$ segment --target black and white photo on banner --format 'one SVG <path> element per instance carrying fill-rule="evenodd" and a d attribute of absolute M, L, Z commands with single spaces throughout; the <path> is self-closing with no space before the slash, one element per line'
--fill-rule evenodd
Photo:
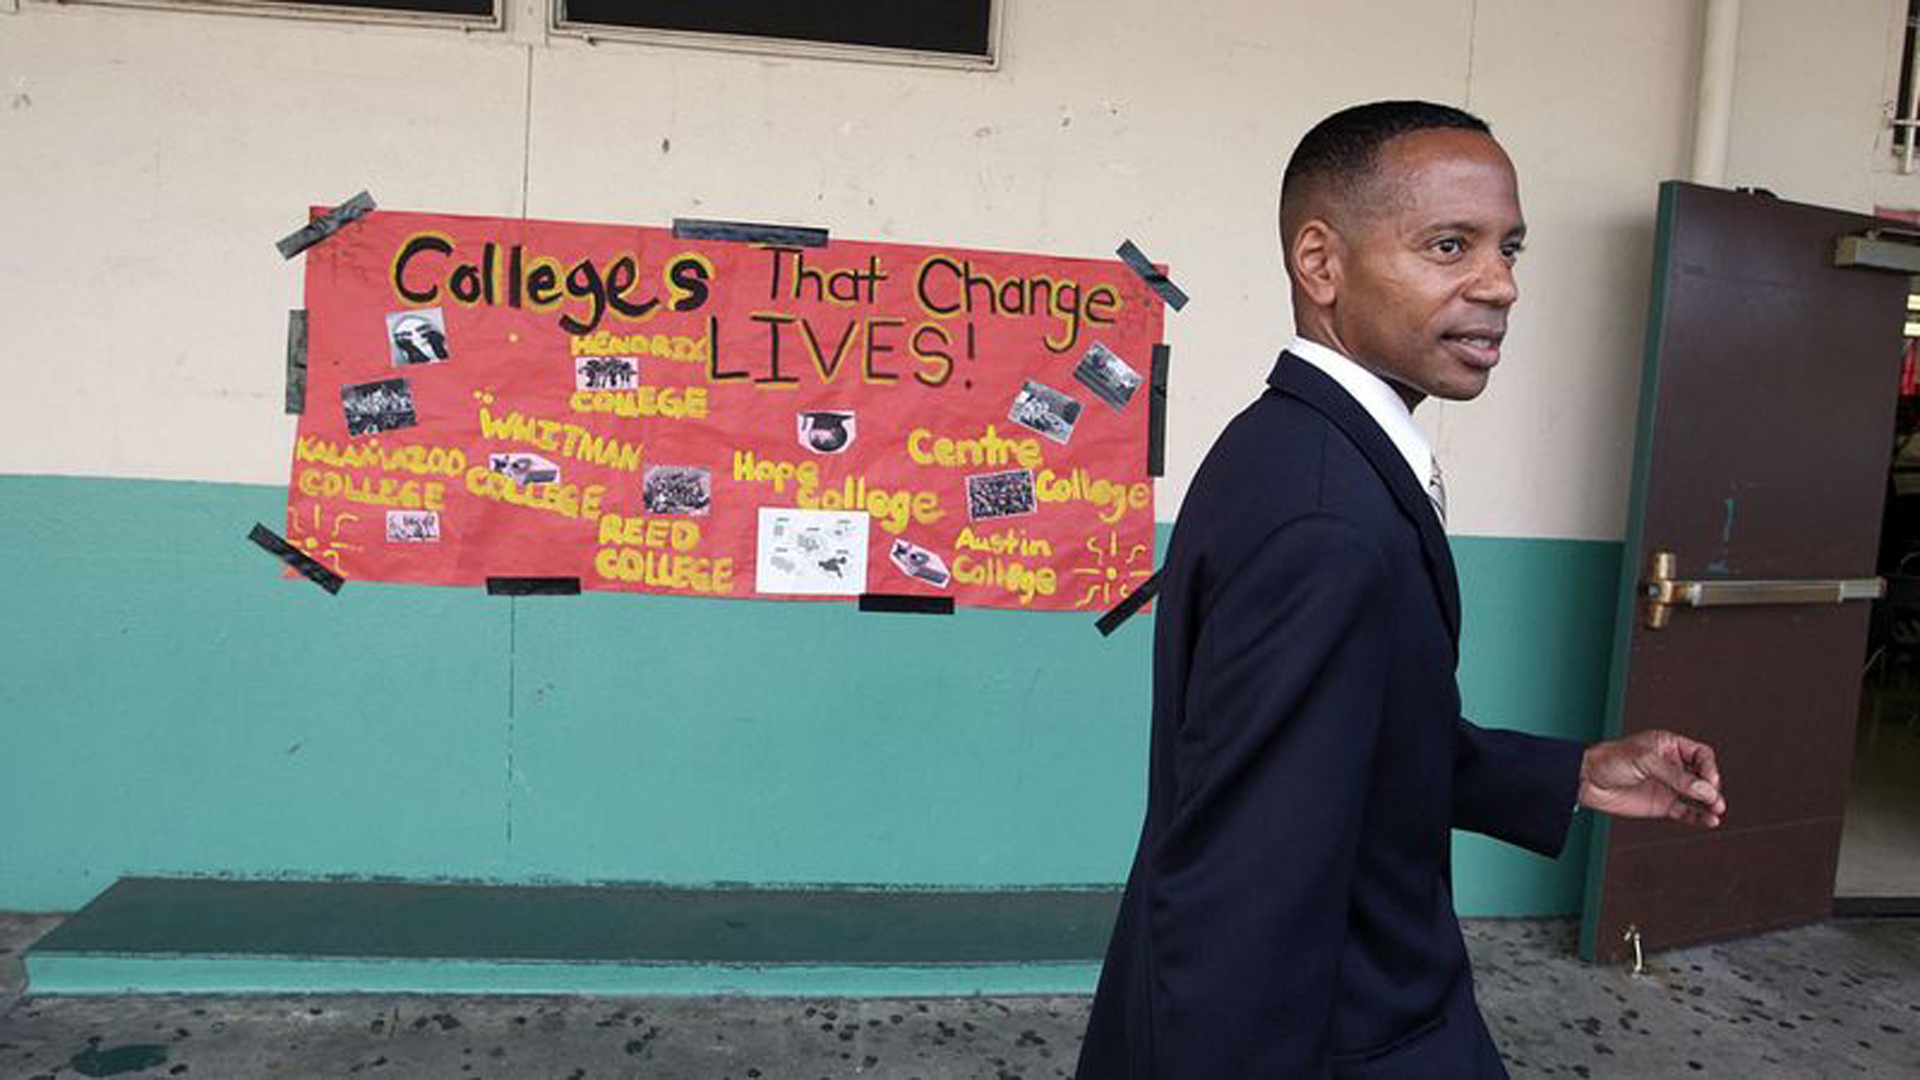
<path fill-rule="evenodd" d="M 392 367 L 406 367 L 444 362 L 452 358 L 442 309 L 436 307 L 387 313 L 385 317 Z"/>
<path fill-rule="evenodd" d="M 1009 420 L 1026 427 L 1063 446 L 1069 442 L 1082 410 L 1081 402 L 1066 394 L 1033 380 L 1026 380 L 1012 403 L 1008 416 Z"/>
<path fill-rule="evenodd" d="M 1034 475 L 1031 470 L 1011 470 L 993 473 L 972 475 L 965 478 L 970 519 L 978 521 L 1031 514 L 1037 510 Z"/>
<path fill-rule="evenodd" d="M 359 436 L 414 426 L 417 422 L 414 400 L 409 381 L 403 377 L 367 383 L 343 385 L 340 390 L 344 415 L 349 436 Z"/>
<path fill-rule="evenodd" d="M 944 560 L 936 553 L 903 538 L 897 538 L 892 541 L 889 552 L 889 559 L 901 573 L 940 588 L 945 588 L 951 580 L 951 573 Z"/>
<path fill-rule="evenodd" d="M 1083 356 L 1073 371 L 1075 379 L 1116 410 L 1124 409 L 1144 381 L 1144 377 L 1115 352 L 1102 343 L 1094 342 Z"/>
<path fill-rule="evenodd" d="M 518 486 L 555 483 L 561 480 L 561 470 L 557 464 L 539 455 L 525 452 L 489 453 L 488 462 L 489 468 L 506 476 Z"/>
<path fill-rule="evenodd" d="M 659 464 L 647 466 L 643 476 L 642 501 L 647 513 L 658 514 L 704 515 L 709 512 L 712 501 L 712 473 L 707 467 Z"/>
<path fill-rule="evenodd" d="M 857 435 L 857 417 L 853 411 L 808 411 L 796 414 L 797 438 L 801 447 L 815 454 L 840 454 L 851 446 Z"/>
<path fill-rule="evenodd" d="M 439 514 L 433 511 L 415 510 L 387 510 L 386 515 L 386 540 L 391 543 L 437 543 L 441 537 Z"/>

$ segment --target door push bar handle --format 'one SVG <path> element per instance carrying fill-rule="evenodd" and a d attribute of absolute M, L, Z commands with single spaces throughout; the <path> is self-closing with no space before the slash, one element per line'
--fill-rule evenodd
<path fill-rule="evenodd" d="M 1646 627 L 1654 630 L 1667 626 L 1673 607 L 1712 607 L 1744 605 L 1794 605 L 1833 604 L 1882 598 L 1886 590 L 1883 578 L 1823 579 L 1676 580 L 1673 576 L 1678 562 L 1675 554 L 1658 550 L 1652 556 L 1648 577 L 1642 586 Z"/>

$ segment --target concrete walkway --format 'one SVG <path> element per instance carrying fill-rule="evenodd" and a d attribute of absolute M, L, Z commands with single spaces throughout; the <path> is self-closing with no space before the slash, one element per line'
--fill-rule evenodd
<path fill-rule="evenodd" d="M 614 1078 L 815 1080 L 821 1078 L 1040 1080 L 1070 1076 L 1088 1002 L 1080 996 L 902 1000 L 420 997 L 416 996 L 23 998 L 18 954 L 58 919 L 0 915 L 0 1078 L 103 1076 L 230 1078 L 328 1077 L 449 1078 Z M 1482 1007 L 1514 1075 L 1600 1077 L 1920 1077 L 1920 920 L 1840 922 L 1661 955 L 1640 978 L 1614 968 L 1590 968 L 1571 957 L 1573 926 L 1566 921 L 1502 920 L 1468 924 Z"/>

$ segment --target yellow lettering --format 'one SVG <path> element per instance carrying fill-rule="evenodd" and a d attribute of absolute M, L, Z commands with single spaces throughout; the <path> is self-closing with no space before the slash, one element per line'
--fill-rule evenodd
<path fill-rule="evenodd" d="M 1000 435 L 993 424 L 988 424 L 979 436 L 965 439 L 952 439 L 934 436 L 930 429 L 921 427 L 911 430 L 908 439 L 909 456 L 918 464 L 948 467 L 1005 467 L 1015 465 L 1022 468 L 1037 468 L 1043 460 L 1039 440 L 1034 438 L 1009 438 Z"/>
<path fill-rule="evenodd" d="M 641 334 L 622 336 L 600 330 L 586 335 L 572 335 L 569 342 L 570 354 L 574 357 L 599 356 L 643 357 L 650 356 L 686 363 L 705 363 L 707 344 L 706 338 L 685 335 Z"/>
<path fill-rule="evenodd" d="M 511 412 L 503 417 L 496 417 L 483 405 L 479 411 L 482 433 L 485 438 L 525 443 L 581 461 L 608 466 L 624 471 L 635 472 L 641 470 L 643 443 L 600 436 L 589 430 L 575 425 Z"/>
<path fill-rule="evenodd" d="M 708 390 L 704 387 L 660 387 L 646 385 L 623 391 L 597 390 L 577 390 L 569 396 L 569 408 L 575 413 L 605 413 L 627 418 L 664 417 L 674 419 L 705 419 L 709 412 Z"/>
<path fill-rule="evenodd" d="M 971 554 L 957 554 L 953 562 L 952 571 L 955 579 L 966 584 L 996 587 L 1017 596 L 1023 606 L 1030 605 L 1036 596 L 1052 596 L 1058 591 L 1058 573 L 1050 567 L 1031 568 L 1022 562 L 995 557 L 977 558 Z"/>
<path fill-rule="evenodd" d="M 1144 509 L 1151 504 L 1151 490 L 1144 482 L 1130 485 L 1092 476 L 1086 469 L 1077 467 L 1062 475 L 1048 468 L 1037 473 L 1035 485 L 1036 498 L 1042 503 L 1085 502 L 1097 506 L 1099 519 L 1109 525 L 1118 523 L 1130 510 Z"/>
<path fill-rule="evenodd" d="M 535 484 L 522 487 L 505 475 L 477 465 L 468 470 L 465 476 L 466 489 L 470 494 L 496 502 L 550 512 L 571 519 L 579 519 L 589 498 L 596 507 L 606 488 L 598 485 L 590 486 L 583 492 L 580 486 L 572 484 Z"/>
<path fill-rule="evenodd" d="M 776 492 L 784 492 L 788 484 L 796 481 L 803 487 L 817 486 L 819 479 L 819 467 L 814 461 L 796 462 L 772 459 L 760 459 L 751 451 L 735 451 L 733 459 L 733 479 L 737 482 L 748 482 L 770 484 Z"/>
<path fill-rule="evenodd" d="M 911 524 L 933 525 L 947 515 L 940 509 L 938 495 L 928 491 L 889 490 L 869 486 L 864 477 L 849 477 L 838 487 L 821 490 L 818 486 L 817 475 L 811 480 L 802 477 L 795 491 L 795 504 L 801 508 L 833 510 L 842 509 L 863 510 L 871 515 L 876 523 L 887 532 L 898 535 Z"/>
<path fill-rule="evenodd" d="M 645 585 L 656 588 L 685 590 L 703 594 L 726 595 L 733 591 L 733 561 L 731 557 L 714 558 L 648 550 L 625 546 L 600 548 L 594 559 L 594 570 L 602 579 Z"/>

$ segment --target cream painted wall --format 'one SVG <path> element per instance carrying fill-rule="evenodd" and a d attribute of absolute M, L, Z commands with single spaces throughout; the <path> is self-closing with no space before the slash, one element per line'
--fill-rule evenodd
<path fill-rule="evenodd" d="M 1618 539 L 1624 529 L 1640 381 L 1658 182 L 1685 172 L 1701 27 L 1697 5 L 1666 0 L 1603 4 L 1539 3 L 1526 0 L 1479 0 L 1468 107 L 1490 121 L 1516 163 L 1530 231 L 1519 269 L 1521 298 L 1512 315 L 1503 361 L 1485 394 L 1469 404 L 1430 402 L 1417 411 L 1448 469 L 1451 529 L 1462 533 Z"/>
<path fill-rule="evenodd" d="M 1827 6 L 1786 0 L 1744 0 L 1728 167 L 1728 185 L 1764 187 L 1785 199 L 1871 213 L 1875 206 L 1920 207 L 1920 168 L 1912 175 L 1898 174 L 1889 119 L 1897 92 L 1907 0 L 1844 0 Z"/>
<path fill-rule="evenodd" d="M 285 309 L 300 305 L 300 263 L 282 263 L 270 242 L 298 224 L 304 207 L 369 188 L 385 207 L 651 224 L 686 215 L 821 224 L 838 235 L 1103 256 L 1127 236 L 1171 267 L 1195 301 L 1167 324 L 1174 360 L 1169 466 L 1159 510 L 1168 519 L 1214 433 L 1254 394 L 1290 326 L 1272 223 L 1278 170 L 1297 135 L 1326 112 L 1359 99 L 1412 95 L 1464 103 L 1489 118 L 1519 164 L 1532 235 L 1506 364 L 1481 402 L 1420 410 L 1450 470 L 1456 532 L 1617 539 L 1623 524 L 1656 183 L 1684 171 L 1699 28 L 1698 4 L 1667 1 L 1426 0 L 1376 3 L 1008 0 L 1001 68 L 981 73 L 545 39 L 534 0 L 513 0 L 513 27 L 474 34 L 28 3 L 0 19 L 0 316 L 0 471 L 283 483 L 293 421 L 280 413 Z M 1778 170 L 1751 116 L 1778 108 L 1778 81 L 1871 112 L 1861 68 L 1883 68 L 1889 0 L 1829 8 L 1749 1 L 1733 161 L 1748 175 Z M 1867 49 L 1817 71 L 1781 51 L 1817 31 L 1820 47 Z M 1823 108 L 1793 114 L 1793 137 L 1821 146 L 1840 138 Z"/>

